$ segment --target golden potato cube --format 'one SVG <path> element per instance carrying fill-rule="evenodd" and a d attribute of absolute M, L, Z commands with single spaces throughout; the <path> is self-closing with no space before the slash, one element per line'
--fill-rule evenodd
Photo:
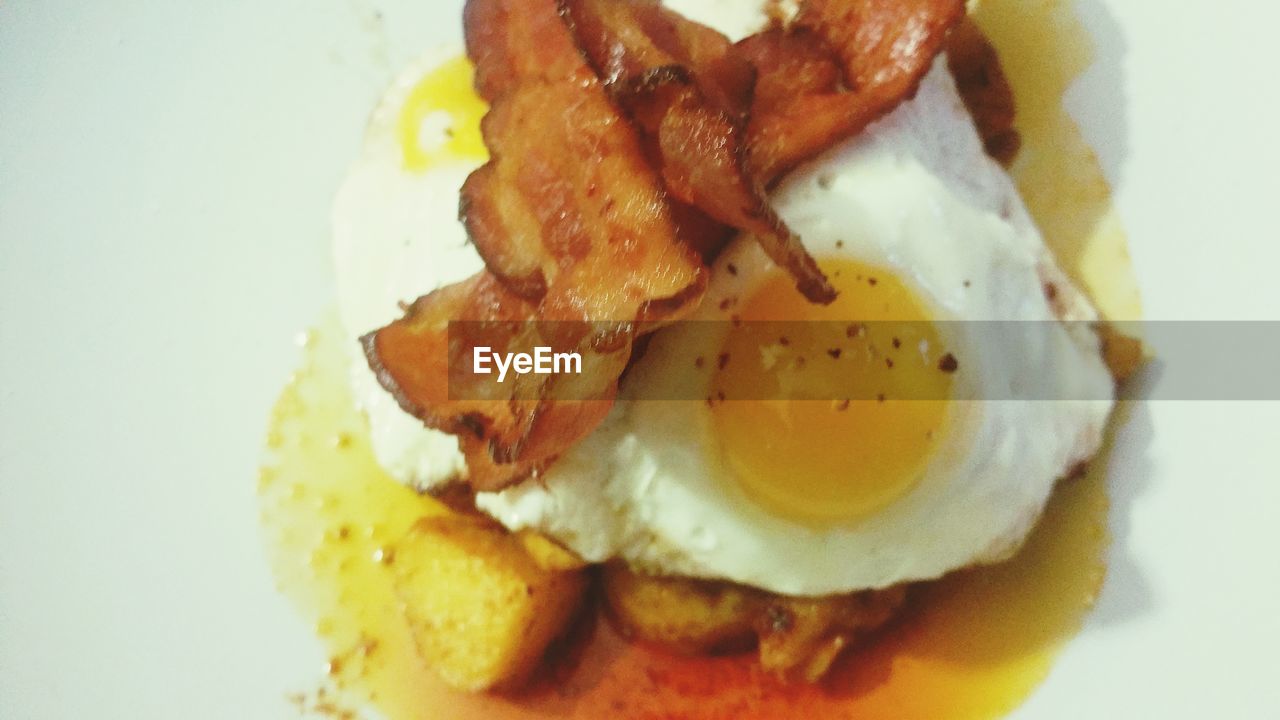
<path fill-rule="evenodd" d="M 648 576 L 633 571 L 621 565 L 611 565 L 604 571 L 604 593 L 609 609 L 623 631 L 637 638 L 684 654 L 699 654 L 750 646 L 753 638 L 753 623 L 758 603 L 755 593 L 733 585 L 705 582 L 681 578 Z"/>
<path fill-rule="evenodd" d="M 420 519 L 396 550 L 396 584 L 420 654 L 431 668 L 452 687 L 468 691 L 514 688 L 527 679 L 543 658 L 549 644 L 565 632 L 581 606 L 588 580 L 585 571 L 545 569 L 529 554 L 521 540 L 501 528 L 475 517 L 447 516 Z"/>
<path fill-rule="evenodd" d="M 879 628 L 895 616 L 905 602 L 907 592 L 903 586 L 889 589 L 815 598 L 786 598 L 774 595 L 757 620 L 756 627 L 759 638 L 759 654 L 762 667 L 781 677 L 813 683 L 821 679 L 844 650 L 862 636 Z"/>
<path fill-rule="evenodd" d="M 534 531 L 526 530 L 516 534 L 526 551 L 540 568 L 552 571 L 575 570 L 586 568 L 589 564 L 575 553 L 542 534 Z"/>

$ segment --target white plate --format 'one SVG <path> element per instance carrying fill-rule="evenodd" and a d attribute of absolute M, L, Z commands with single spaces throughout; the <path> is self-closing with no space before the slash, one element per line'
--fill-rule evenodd
<path fill-rule="evenodd" d="M 358 144 L 364 117 L 395 68 L 422 48 L 457 35 L 459 0 L 222 0 L 212 3 L 39 1 L 0 3 L 0 718 L 279 718 L 296 716 L 283 696 L 315 686 L 322 656 L 308 629 L 275 593 L 261 553 L 253 486 L 267 410 L 298 355 L 290 340 L 332 302 L 326 228 L 329 199 Z M 1280 572 L 1278 568 L 1280 405 L 1152 403 L 1136 412 L 1115 459 L 1113 568 L 1098 610 L 1019 717 L 1273 717 L 1280 704 Z M 1280 167 L 1275 125 L 1280 98 L 1272 49 L 1280 8 L 1252 0 L 1172 4 L 1085 0 L 1079 7 L 1101 46 L 1100 61 L 1073 93 L 1071 104 L 1116 186 L 1151 318 L 1168 319 L 1280 319 L 1274 168 Z"/>

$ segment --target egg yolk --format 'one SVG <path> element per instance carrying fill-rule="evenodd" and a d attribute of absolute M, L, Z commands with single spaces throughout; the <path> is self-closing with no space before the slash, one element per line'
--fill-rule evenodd
<path fill-rule="evenodd" d="M 410 92 L 401 110 L 398 121 L 398 133 L 404 168 L 412 172 L 421 172 L 448 160 L 485 160 L 488 156 L 480 131 L 480 121 L 488 107 L 473 89 L 474 67 L 464 55 L 451 60 L 424 76 Z"/>
<path fill-rule="evenodd" d="M 829 307 L 811 304 L 800 295 L 788 275 L 776 273 L 739 302 L 738 320 L 724 345 L 714 383 L 727 400 L 711 403 L 714 426 L 730 470 L 750 498 L 773 515 L 820 527 L 857 522 L 905 496 L 918 482 L 946 430 L 954 366 L 925 305 L 912 289 L 888 271 L 850 260 L 825 262 L 822 267 L 841 294 Z"/>

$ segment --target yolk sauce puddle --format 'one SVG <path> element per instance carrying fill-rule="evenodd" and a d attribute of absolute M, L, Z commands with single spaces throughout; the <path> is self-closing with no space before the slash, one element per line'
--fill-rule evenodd
<path fill-rule="evenodd" d="M 625 642 L 602 620 L 533 689 L 514 697 L 460 694 L 443 686 L 418 658 L 390 581 L 397 539 L 420 516 L 449 512 L 444 507 L 397 484 L 375 463 L 362 419 L 347 390 L 348 350 L 335 322 L 309 335 L 305 361 L 276 404 L 268 436 L 269 461 L 259 477 L 260 508 L 272 567 L 280 587 L 314 626 L 329 653 L 328 674 L 350 708 L 370 707 L 391 720 L 483 720 L 620 717 L 641 719 L 814 718 L 973 720 L 1000 717 L 1020 704 L 1047 674 L 1059 649 L 1081 626 L 1105 576 L 1107 506 L 1104 452 L 1087 476 L 1063 483 L 1024 550 L 1004 565 L 961 572 L 921 589 L 903 618 L 847 655 L 819 686 L 787 686 L 759 671 L 750 655 L 722 658 L 677 658 Z M 1110 204 L 1110 191 L 1093 153 L 1061 106 L 1062 93 L 1089 61 L 1089 39 L 1072 15 L 1070 4 L 1056 0 L 983 0 L 974 15 L 1000 51 L 1017 97 L 1024 147 L 1011 171 L 1047 240 L 1068 273 L 1090 292 L 1107 318 L 1136 319 L 1141 311 L 1123 232 Z M 431 158 L 414 156 L 408 164 L 430 163 Z M 335 707 L 334 716 L 357 716 Z"/>

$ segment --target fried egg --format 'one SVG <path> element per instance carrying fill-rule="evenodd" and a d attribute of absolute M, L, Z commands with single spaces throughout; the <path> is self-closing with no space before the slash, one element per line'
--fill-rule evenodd
<path fill-rule="evenodd" d="M 775 208 L 804 241 L 841 294 L 830 307 L 807 304 L 751 238 L 736 239 L 712 267 L 708 295 L 693 321 L 658 331 L 622 383 L 620 400 L 603 425 L 531 483 L 477 496 L 477 506 L 510 528 L 541 530 L 594 563 L 620 559 L 656 573 L 730 580 L 784 594 L 823 595 L 935 578 L 953 570 L 1007 558 L 1036 523 L 1057 480 L 1097 452 L 1111 407 L 1112 382 L 1087 322 L 1097 318 L 1093 307 L 1057 267 L 1005 172 L 988 159 L 943 60 L 938 62 L 915 98 L 867 131 L 792 173 L 771 196 Z M 484 108 L 470 91 L 469 66 L 439 54 L 410 67 L 373 116 L 363 153 L 334 204 L 335 249 L 343 323 L 353 339 L 396 318 L 400 304 L 482 268 L 455 216 L 458 188 L 486 156 L 475 130 Z M 454 437 L 427 429 L 399 409 L 357 357 L 353 358 L 352 387 L 370 422 L 375 455 L 393 477 L 423 490 L 466 474 Z M 1029 334 L 975 332 L 976 320 L 1029 321 L 1048 330 Z M 813 328 L 784 340 L 758 336 L 775 321 Z M 1051 401 L 991 400 L 1012 397 L 1083 398 Z M 878 392 L 926 399 L 879 401 Z M 843 332 L 855 323 L 868 325 L 867 335 Z"/>
<path fill-rule="evenodd" d="M 955 569 L 1005 559 L 1017 549 L 1040 515 L 1057 480 L 1097 452 L 1111 407 L 1112 382 L 1087 322 L 1095 311 L 1056 266 L 1006 175 L 986 154 L 942 61 L 913 100 L 861 136 L 839 146 L 790 176 L 773 194 L 773 204 L 818 260 L 841 294 L 829 307 L 808 304 L 750 238 L 739 239 L 715 263 L 707 297 L 693 321 L 658 333 L 626 379 L 619 404 L 603 428 L 556 463 L 538 482 L 478 498 L 479 506 L 510 527 L 541 529 L 595 562 L 617 557 L 654 572 L 725 579 L 785 594 L 820 595 L 935 578 Z M 983 320 L 1036 322 L 1037 332 L 983 332 Z M 800 334 L 776 341 L 756 336 L 780 323 Z M 923 399 L 881 401 L 873 396 L 882 387 L 888 395 Z M 689 397 L 689 382 L 706 402 L 663 399 Z M 831 401 L 842 387 L 856 400 Z M 887 331 L 911 337 L 873 337 Z"/>

